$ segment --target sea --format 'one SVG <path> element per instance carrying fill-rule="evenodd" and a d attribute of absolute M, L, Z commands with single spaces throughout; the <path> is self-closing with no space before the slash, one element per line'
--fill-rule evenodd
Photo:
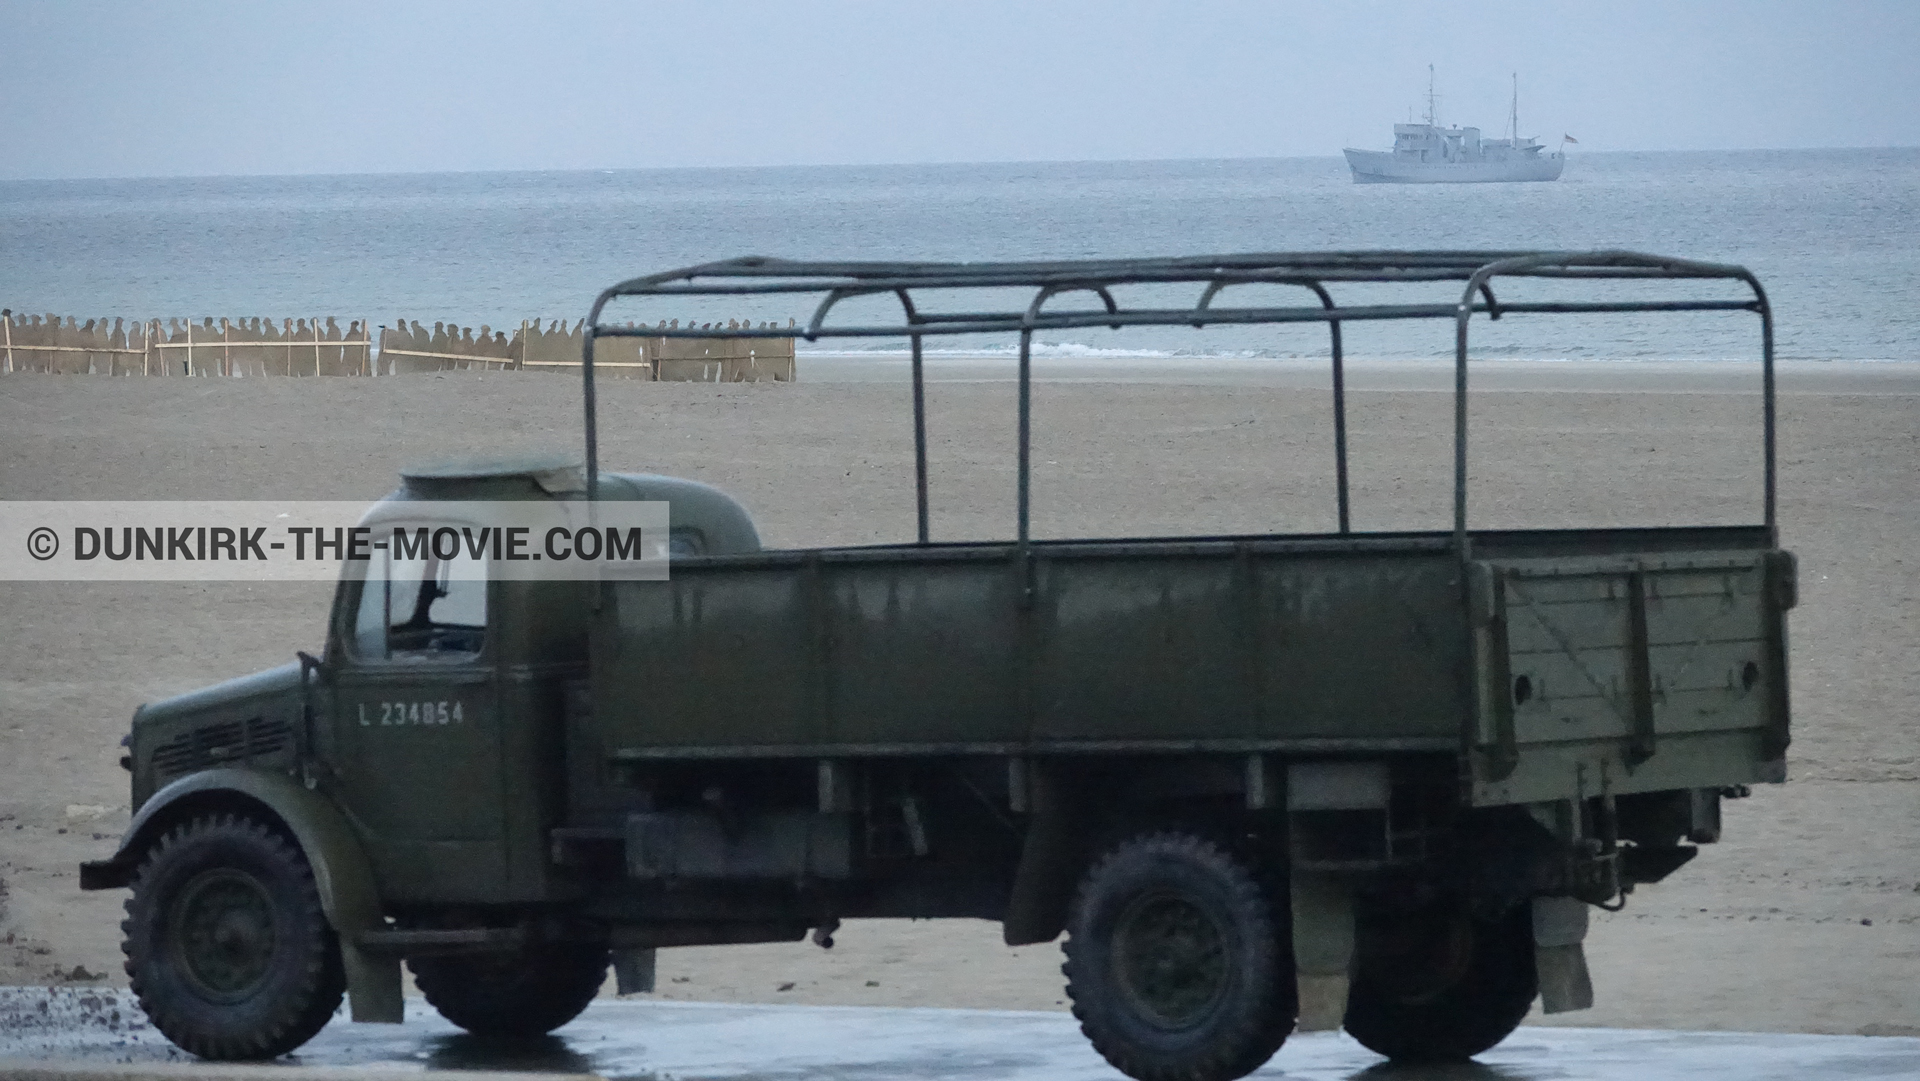
<path fill-rule="evenodd" d="M 528 319 L 578 321 L 600 288 L 628 277 L 747 254 L 809 259 L 998 261 L 1353 249 L 1630 249 L 1747 266 L 1761 278 L 1776 311 L 1778 357 L 1791 361 L 1920 361 L 1920 149 L 1573 154 L 1559 182 L 1438 186 L 1354 185 L 1340 158 L 0 181 L 0 307 L 85 318 L 326 317 L 388 325 L 402 319 L 512 330 Z M 1759 321 L 1749 313 L 1516 317 L 1476 330 L 1475 355 L 1537 361 L 1752 360 L 1760 354 Z M 1036 349 L 1052 358 L 1313 356 L 1326 350 L 1324 327 L 1093 330 L 1045 335 Z M 1349 355 L 1416 361 L 1451 356 L 1450 326 L 1399 323 L 1349 326 Z M 1506 283 L 1503 300 L 1594 295 L 1743 296 L 1738 283 L 1602 285 Z M 740 303 L 643 305 L 613 311 L 613 319 L 808 319 L 812 307 L 789 298 L 744 311 Z M 1337 300 L 1453 300 L 1458 284 L 1334 289 Z M 933 355 L 1008 352 L 1011 341 L 978 338 L 935 341 Z M 801 344 L 802 351 L 897 353 L 902 341 Z M 1143 295 L 1122 302 L 1191 304 L 1193 296 Z"/>

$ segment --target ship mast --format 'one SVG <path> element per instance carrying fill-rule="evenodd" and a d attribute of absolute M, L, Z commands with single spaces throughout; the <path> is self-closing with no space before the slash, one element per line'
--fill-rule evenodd
<path fill-rule="evenodd" d="M 1429 63 L 1429 88 L 1427 96 L 1427 104 L 1426 123 L 1430 126 L 1437 126 L 1436 98 L 1434 84 L 1434 65 Z"/>
<path fill-rule="evenodd" d="M 1512 99 L 1510 117 L 1510 146 L 1518 148 L 1517 97 L 1517 71 L 1512 75 L 1513 81 Z"/>

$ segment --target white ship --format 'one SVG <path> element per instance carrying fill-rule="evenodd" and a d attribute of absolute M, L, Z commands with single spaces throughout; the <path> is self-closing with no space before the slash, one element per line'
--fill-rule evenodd
<path fill-rule="evenodd" d="M 1509 129 L 1505 139 L 1484 139 L 1478 127 L 1442 127 L 1437 123 L 1431 65 L 1426 122 L 1394 125 L 1395 144 L 1391 151 L 1371 151 L 1348 148 L 1344 152 L 1356 183 L 1477 183 L 1557 180 L 1565 163 L 1564 148 L 1549 154 L 1537 139 L 1518 136 L 1516 74 Z"/>

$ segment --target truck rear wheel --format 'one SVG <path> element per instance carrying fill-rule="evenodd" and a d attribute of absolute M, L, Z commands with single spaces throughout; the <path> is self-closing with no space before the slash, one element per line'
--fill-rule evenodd
<path fill-rule="evenodd" d="M 572 1021 L 591 1003 L 604 981 L 611 958 L 607 947 L 559 942 L 508 955 L 418 957 L 407 962 L 424 997 L 446 1020 L 478 1036 L 528 1037 L 546 1034 Z"/>
<path fill-rule="evenodd" d="M 1363 937 L 1358 975 L 1351 986 L 1344 1025 L 1348 1033 L 1368 1048 L 1399 1062 L 1463 1062 L 1503 1041 L 1525 1017 L 1537 992 L 1529 906 L 1521 905 L 1499 921 L 1482 922 L 1451 906 L 1410 917 L 1375 940 L 1371 950 Z"/>
<path fill-rule="evenodd" d="M 345 983 L 335 936 L 325 919 L 312 871 L 297 845 L 276 830 L 251 818 L 229 814 L 195 819 L 168 832 L 150 849 L 133 882 L 123 945 L 131 988 L 156 1029 L 185 1051 L 207 1059 L 264 1059 L 280 1056 L 304 1044 L 325 1025 L 341 1002 Z"/>
<path fill-rule="evenodd" d="M 1075 1016 L 1096 1049 L 1116 1068 L 1139 1081 L 1231 1081 L 1265 1064 L 1292 1030 L 1296 1010 L 1290 954 L 1272 898 L 1248 864 L 1211 840 L 1187 833 L 1161 832 L 1135 836 L 1110 849 L 1083 877 L 1070 920 L 1064 970 Z"/>

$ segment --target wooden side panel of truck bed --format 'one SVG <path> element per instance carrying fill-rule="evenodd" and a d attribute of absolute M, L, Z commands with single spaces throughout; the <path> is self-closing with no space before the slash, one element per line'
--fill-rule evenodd
<path fill-rule="evenodd" d="M 1034 545 L 1030 564 L 1014 545 L 963 545 L 766 554 L 675 563 L 670 582 L 609 582 L 594 629 L 594 713 L 609 754 L 619 757 L 886 753 L 1386 747 L 1448 751 L 1456 746 L 1470 706 L 1469 641 L 1457 560 L 1437 542 L 1364 544 L 1253 538 L 1239 541 L 1050 543 Z"/>

